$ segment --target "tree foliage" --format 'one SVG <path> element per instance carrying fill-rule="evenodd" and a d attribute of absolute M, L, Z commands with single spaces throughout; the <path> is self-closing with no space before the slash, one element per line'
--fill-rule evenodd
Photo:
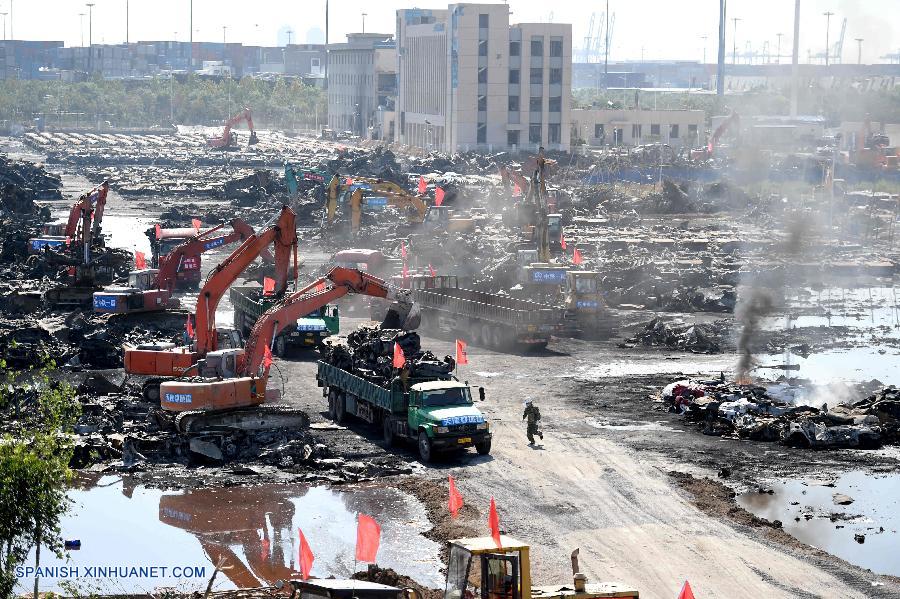
<path fill-rule="evenodd" d="M 68 466 L 73 449 L 72 438 L 69 434 L 81 411 L 71 385 L 50 380 L 48 372 L 55 365 L 48 359 L 40 369 L 23 372 L 11 371 L 0 359 L 0 370 L 6 373 L 0 385 L 0 410 L 5 421 L 15 420 L 15 434 L 6 433 L 0 436 L 0 597 L 12 596 L 16 582 L 15 567 L 24 561 L 33 547 L 40 545 L 61 555 L 60 519 L 69 507 L 66 492 L 72 474 Z"/>
<path fill-rule="evenodd" d="M 20 123 L 42 116 L 48 125 L 72 126 L 92 124 L 97 121 L 109 121 L 119 127 L 147 127 L 177 124 L 192 125 L 218 125 L 245 106 L 252 108 L 255 124 L 260 127 L 295 128 L 314 128 L 316 121 L 324 122 L 327 108 L 324 90 L 294 80 L 279 79 L 274 82 L 252 78 L 215 80 L 190 76 L 183 80 L 158 78 L 136 81 L 94 79 L 89 81 L 73 83 L 56 81 L 6 80 L 0 90 L 0 119 Z"/>

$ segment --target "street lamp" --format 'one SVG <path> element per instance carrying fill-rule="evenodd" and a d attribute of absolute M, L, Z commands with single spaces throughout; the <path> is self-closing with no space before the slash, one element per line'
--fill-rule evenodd
<path fill-rule="evenodd" d="M 858 64 L 861 65 L 862 43 L 864 40 L 864 38 L 855 38 L 855 40 L 858 44 Z"/>
<path fill-rule="evenodd" d="M 778 33 L 776 34 L 777 38 L 776 60 L 776 64 L 780 64 L 780 51 L 781 41 L 783 34 L 784 33 Z"/>
<path fill-rule="evenodd" d="M 367 13 L 363 12 L 362 13 L 362 33 L 365 33 L 365 18 L 367 15 Z"/>
<path fill-rule="evenodd" d="M 733 24 L 733 53 L 732 64 L 736 64 L 736 53 L 737 43 L 736 30 L 738 21 L 743 20 L 740 18 L 732 18 Z"/>
<path fill-rule="evenodd" d="M 829 54 L 830 50 L 829 46 L 830 42 L 830 17 L 835 13 L 828 11 L 830 12 L 824 12 L 823 15 L 826 16 L 826 34 L 825 57 L 825 65 L 828 66 L 829 64 Z"/>
<path fill-rule="evenodd" d="M 3 38 L 5 42 L 6 40 L 6 17 L 8 13 L 3 11 L 0 15 L 2 15 L 3 19 Z"/>
<path fill-rule="evenodd" d="M 92 9 L 95 4 L 93 3 L 85 3 L 89 10 L 88 14 L 89 18 L 89 30 L 88 69 L 89 73 L 92 73 L 92 48 L 91 50 L 92 42 Z"/>
<path fill-rule="evenodd" d="M 705 66 L 706 62 L 706 43 L 708 38 L 707 34 L 700 37 L 703 41 L 703 63 Z"/>

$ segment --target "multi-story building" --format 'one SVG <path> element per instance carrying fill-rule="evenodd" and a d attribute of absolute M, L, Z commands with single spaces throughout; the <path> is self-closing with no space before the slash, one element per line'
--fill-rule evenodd
<path fill-rule="evenodd" d="M 396 46 L 392 39 L 394 34 L 355 33 L 347 35 L 347 43 L 328 45 L 328 126 L 335 131 L 350 131 L 362 137 L 371 137 L 375 135 L 378 112 L 392 107 L 396 86 Z"/>
<path fill-rule="evenodd" d="M 536 148 L 542 145 L 549 149 L 568 150 L 570 139 L 564 132 L 570 120 L 571 86 L 571 24 L 525 23 L 510 25 L 507 4 L 450 4 L 446 10 L 405 9 L 397 11 L 397 33 L 398 55 L 397 140 L 405 145 L 453 152 L 468 149 Z"/>
<path fill-rule="evenodd" d="M 701 110 L 649 110 L 631 109 L 625 110 L 603 109 L 572 109 L 571 114 L 571 126 L 570 133 L 573 143 L 591 146 L 633 146 L 654 143 L 665 143 L 676 148 L 700 146 L 705 139 L 705 113 Z"/>

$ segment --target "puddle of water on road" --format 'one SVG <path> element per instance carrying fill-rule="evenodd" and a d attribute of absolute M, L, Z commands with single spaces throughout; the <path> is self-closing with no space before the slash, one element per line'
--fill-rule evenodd
<path fill-rule="evenodd" d="M 663 431 L 667 432 L 680 433 L 684 432 L 665 425 L 665 423 L 661 422 L 611 422 L 607 419 L 587 418 L 585 423 L 594 428 L 628 432 L 647 431 Z"/>
<path fill-rule="evenodd" d="M 80 589 L 100 590 L 107 593 L 138 592 L 164 586 L 189 590 L 204 588 L 218 558 L 225 558 L 231 567 L 218 575 L 216 589 L 269 585 L 298 576 L 298 529 L 302 530 L 315 556 L 312 574 L 317 577 L 348 577 L 353 571 L 357 512 L 370 515 L 383 527 L 378 562 L 433 588 L 441 585 L 438 544 L 421 536 L 430 527 L 424 507 L 415 499 L 393 488 L 369 487 L 343 487 L 339 490 L 295 485 L 272 485 L 179 491 L 162 491 L 133 485 L 112 477 L 104 477 L 93 488 L 72 490 L 73 509 L 61 522 L 64 539 L 80 539 L 81 550 L 67 552 L 68 560 L 48 559 L 48 552 L 42 552 L 41 566 L 78 566 L 83 577 L 87 566 L 168 566 L 166 578 L 74 579 Z M 206 567 L 205 578 L 174 578 L 171 572 L 175 566 Z M 40 590 L 60 590 L 63 579 L 41 578 Z M 22 589 L 33 589 L 33 579 L 19 579 Z M 33 552 L 27 563 L 34 564 Z"/>
<path fill-rule="evenodd" d="M 900 575 L 900 487 L 900 475 L 872 475 L 856 471 L 842 475 L 833 482 L 833 486 L 824 486 L 821 482 L 798 480 L 778 481 L 773 485 L 774 495 L 762 494 L 755 491 L 744 493 L 737 498 L 738 504 L 752 513 L 768 520 L 781 520 L 784 530 L 802 542 L 819 548 L 861 567 L 868 568 L 879 574 Z M 835 492 L 847 495 L 855 500 L 849 505 L 835 505 L 833 499 Z M 861 545 L 853 536 L 866 535 Z M 806 520 L 805 514 L 812 514 L 813 518 Z"/>

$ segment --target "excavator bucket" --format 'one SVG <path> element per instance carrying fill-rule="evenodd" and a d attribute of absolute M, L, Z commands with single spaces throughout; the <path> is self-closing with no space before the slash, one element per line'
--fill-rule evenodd
<path fill-rule="evenodd" d="M 381 328 L 390 329 L 416 330 L 421 323 L 421 313 L 419 305 L 413 302 L 401 298 L 391 304 L 381 325 Z"/>
<path fill-rule="evenodd" d="M 254 145 L 259 143 L 259 139 L 255 131 L 251 131 L 249 136 L 248 145 Z"/>

